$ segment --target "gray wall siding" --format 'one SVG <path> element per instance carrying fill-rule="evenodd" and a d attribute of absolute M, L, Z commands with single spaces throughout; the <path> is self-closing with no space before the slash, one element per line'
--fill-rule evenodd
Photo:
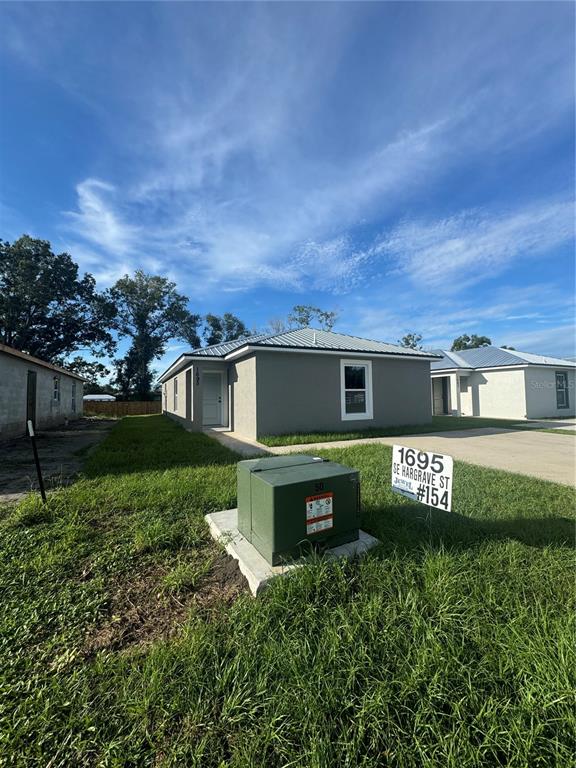
<path fill-rule="evenodd" d="M 257 402 L 257 421 L 256 430 L 258 435 L 313 431 L 346 431 L 385 426 L 426 423 L 431 421 L 430 374 L 430 361 L 398 360 L 387 358 L 372 358 L 373 404 L 373 419 L 348 421 L 341 418 L 341 381 L 340 360 L 354 358 L 351 354 L 334 355 L 265 352 L 256 354 Z"/>
<path fill-rule="evenodd" d="M 256 356 L 252 355 L 230 365 L 229 371 L 231 428 L 240 434 L 253 439 L 257 438 L 256 403 L 257 388 L 256 375 Z"/>
<path fill-rule="evenodd" d="M 175 416 L 181 420 L 185 420 L 186 412 L 186 382 L 185 369 L 183 369 L 163 384 L 163 408 L 168 415 Z M 177 397 L 175 404 L 174 397 L 176 387 L 177 389 Z M 195 412 L 193 411 L 193 419 Z"/>
<path fill-rule="evenodd" d="M 223 372 L 224 381 L 223 394 L 223 411 L 224 421 L 226 425 L 228 408 L 227 364 L 219 360 L 212 361 L 199 361 L 182 369 L 175 375 L 162 384 L 162 396 L 163 412 L 167 415 L 172 417 L 187 428 L 196 431 L 201 431 L 203 427 L 202 386 L 203 373 L 207 370 Z M 174 381 L 178 379 L 178 397 L 177 408 L 174 408 Z M 187 370 L 191 370 L 191 390 L 189 393 L 186 386 L 186 374 Z M 191 415 L 190 419 L 186 418 L 187 412 L 187 403 Z"/>
<path fill-rule="evenodd" d="M 38 429 L 53 427 L 82 416 L 83 383 L 79 380 L 5 353 L 0 352 L 0 440 L 26 434 L 27 371 L 34 371 L 37 375 L 36 408 L 36 425 Z M 55 375 L 60 378 L 60 401 L 55 401 L 53 397 Z M 74 382 L 76 386 L 76 410 L 72 410 L 72 391 Z"/>

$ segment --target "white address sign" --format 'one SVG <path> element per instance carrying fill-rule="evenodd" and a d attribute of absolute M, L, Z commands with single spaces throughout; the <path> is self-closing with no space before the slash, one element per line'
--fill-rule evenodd
<path fill-rule="evenodd" d="M 412 448 L 394 445 L 393 449 L 392 470 L 392 490 L 421 503 L 447 511 L 451 511 L 453 467 L 453 461 L 452 457 L 436 453 L 425 452 Z"/>

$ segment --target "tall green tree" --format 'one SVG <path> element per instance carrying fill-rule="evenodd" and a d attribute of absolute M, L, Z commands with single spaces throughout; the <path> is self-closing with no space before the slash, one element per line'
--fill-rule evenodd
<path fill-rule="evenodd" d="M 334 311 L 327 311 L 311 305 L 295 305 L 287 318 L 289 326 L 299 328 L 307 327 L 317 322 L 323 330 L 331 331 L 338 317 L 338 313 Z"/>
<path fill-rule="evenodd" d="M 141 337 L 134 340 L 125 356 L 115 361 L 116 374 L 115 383 L 124 399 L 130 399 L 133 395 L 139 400 L 145 400 L 150 399 L 154 375 L 151 366 L 153 359 L 159 355 L 151 355 L 146 339 Z"/>
<path fill-rule="evenodd" d="M 454 340 L 451 347 L 451 351 L 459 351 L 487 346 L 491 346 L 492 342 L 490 338 L 486 336 L 479 336 L 475 334 L 470 336 L 465 334 L 458 337 Z"/>
<path fill-rule="evenodd" d="M 84 378 L 87 384 L 98 384 L 99 380 L 109 375 L 111 371 L 104 364 L 94 360 L 88 360 L 80 356 L 77 356 L 70 360 L 62 361 L 62 365 L 68 370 L 73 372 Z"/>
<path fill-rule="evenodd" d="M 250 333 L 243 321 L 231 313 L 225 313 L 221 316 L 207 314 L 205 317 L 205 325 L 203 335 L 207 345 L 212 345 L 247 337 Z"/>
<path fill-rule="evenodd" d="M 421 350 L 422 346 L 420 343 L 422 339 L 422 334 L 418 333 L 408 333 L 397 342 L 403 347 L 417 350 Z"/>
<path fill-rule="evenodd" d="M 193 346 L 199 346 L 197 329 L 201 316 L 190 313 L 187 307 L 188 299 L 177 292 L 175 284 L 164 277 L 149 275 L 138 269 L 132 277 L 125 275 L 108 292 L 110 299 L 115 302 L 117 310 L 117 330 L 119 335 L 131 338 L 131 346 L 124 357 L 116 361 L 117 383 L 125 396 L 133 394 L 145 400 L 150 393 L 153 374 L 151 370 L 151 363 L 164 353 L 166 344 L 169 339 L 177 338 L 185 340 Z"/>
<path fill-rule="evenodd" d="M 81 376 L 85 379 L 83 390 L 84 395 L 101 393 L 115 394 L 106 379 L 110 375 L 111 371 L 106 365 L 95 360 L 88 360 L 80 356 L 77 356 L 72 359 L 64 360 L 61 363 L 65 368 Z"/>
<path fill-rule="evenodd" d="M 68 253 L 54 254 L 49 242 L 24 235 L 12 243 L 0 240 L 0 342 L 39 357 L 49 362 L 56 362 L 77 351 L 89 350 L 94 354 L 112 354 L 116 346 L 110 331 L 114 323 L 115 305 L 102 294 L 97 293 L 93 276 L 87 273 L 80 278 L 78 266 Z"/>

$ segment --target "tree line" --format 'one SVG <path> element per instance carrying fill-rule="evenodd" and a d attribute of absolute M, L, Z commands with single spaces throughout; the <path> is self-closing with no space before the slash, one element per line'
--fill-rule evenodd
<path fill-rule="evenodd" d="M 202 315 L 190 311 L 188 298 L 177 290 L 176 284 L 166 278 L 137 270 L 132 276 L 126 275 L 105 291 L 97 291 L 95 278 L 89 273 L 82 275 L 69 253 L 54 254 L 50 242 L 24 235 L 12 243 L 0 239 L 0 342 L 50 362 L 63 365 L 88 379 L 87 391 L 100 391 L 104 388 L 97 382 L 113 373 L 111 384 L 106 386 L 126 398 L 148 399 L 152 394 L 154 377 L 153 362 L 164 354 L 169 340 L 181 340 L 193 349 L 247 337 L 259 332 L 276 333 L 312 325 L 331 331 L 337 319 L 337 313 L 309 305 L 297 304 L 286 317 L 273 317 L 265 329 L 249 329 L 243 321 L 232 313 Z M 486 336 L 464 334 L 453 340 L 451 350 L 456 351 L 490 345 L 492 340 Z M 422 333 L 409 333 L 397 342 L 407 348 L 422 349 Z M 125 354 L 118 357 L 118 339 L 126 338 L 130 343 Z M 113 372 L 100 361 L 104 357 L 113 359 Z"/>
<path fill-rule="evenodd" d="M 488 346 L 492 346 L 492 341 L 488 336 L 472 334 L 473 335 L 464 334 L 453 340 L 450 351 L 460 351 Z M 397 341 L 401 346 L 413 349 L 424 349 L 420 343 L 424 337 L 419 333 L 408 333 Z M 515 350 L 514 346 L 502 345 L 502 349 Z"/>
<path fill-rule="evenodd" d="M 202 315 L 189 311 L 189 299 L 178 291 L 175 283 L 162 276 L 150 275 L 138 269 L 132 276 L 125 275 L 107 290 L 97 291 L 95 278 L 89 272 L 80 277 L 79 267 L 68 253 L 54 254 L 50 242 L 24 235 L 12 243 L 0 239 L 0 342 L 55 364 L 63 365 L 88 379 L 87 391 L 102 390 L 97 380 L 112 373 L 100 359 L 106 357 L 114 359 L 112 385 L 125 398 L 147 399 L 152 394 L 154 374 L 151 364 L 165 353 L 167 342 L 172 339 L 183 341 L 193 348 L 244 338 L 257 332 L 232 313 Z M 286 319 L 274 317 L 265 331 L 272 333 L 305 326 L 315 322 L 325 329 L 332 329 L 338 314 L 308 305 L 296 305 Z M 127 352 L 117 357 L 118 338 L 131 340 Z M 88 360 L 81 352 L 92 356 Z"/>

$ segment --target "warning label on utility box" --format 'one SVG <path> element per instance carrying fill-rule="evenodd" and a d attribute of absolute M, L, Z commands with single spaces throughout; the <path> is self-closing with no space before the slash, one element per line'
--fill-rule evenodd
<path fill-rule="evenodd" d="M 311 534 L 329 529 L 333 527 L 333 493 L 331 492 L 317 495 L 306 497 L 306 530 L 307 534 Z"/>

